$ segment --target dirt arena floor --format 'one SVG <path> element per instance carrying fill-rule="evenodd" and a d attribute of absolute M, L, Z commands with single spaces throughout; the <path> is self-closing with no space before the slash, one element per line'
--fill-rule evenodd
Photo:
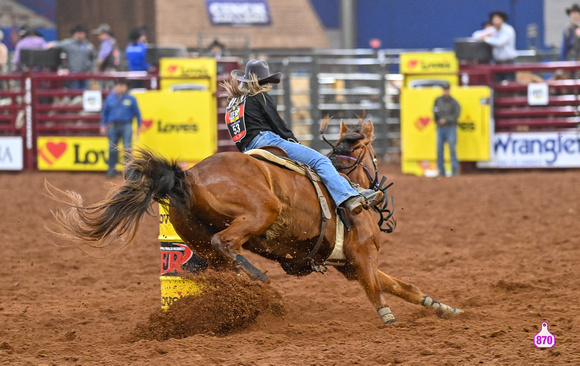
<path fill-rule="evenodd" d="M 273 288 L 282 294 L 288 314 L 282 317 L 263 315 L 246 328 L 225 336 L 206 334 L 164 341 L 132 340 L 130 335 L 160 307 L 158 226 L 156 218 L 147 218 L 135 244 L 123 252 L 105 259 L 89 258 L 72 245 L 52 239 L 42 227 L 57 204 L 44 195 L 44 178 L 59 187 L 80 192 L 89 203 L 102 198 L 107 188 L 105 175 L 92 173 L 0 173 L 0 223 L 0 365 L 377 365 L 552 365 L 567 364 L 580 365 L 580 171 L 481 173 L 439 180 L 402 175 L 395 166 L 383 165 L 381 171 L 396 182 L 393 188 L 398 226 L 395 234 L 384 234 L 379 266 L 390 275 L 414 283 L 427 294 L 443 302 L 464 309 L 465 313 L 450 321 L 437 318 L 433 312 L 390 296 L 390 305 L 399 322 L 385 327 L 357 283 L 348 282 L 336 271 L 296 278 L 285 275 L 277 264 L 249 254 L 249 258 L 270 276 Z M 544 320 L 557 339 L 554 349 L 535 349 L 533 339 Z"/>

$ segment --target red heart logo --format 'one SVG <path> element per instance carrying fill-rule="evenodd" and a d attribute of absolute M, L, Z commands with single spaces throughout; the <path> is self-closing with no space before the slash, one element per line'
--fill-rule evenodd
<path fill-rule="evenodd" d="M 170 73 L 174 73 L 176 70 L 177 72 L 178 66 L 176 65 L 170 65 L 168 68 L 168 70 Z"/>
<path fill-rule="evenodd" d="M 418 62 L 418 60 L 414 59 L 416 60 L 409 60 L 407 64 L 407 65 L 409 68 L 413 68 L 417 66 Z"/>
<path fill-rule="evenodd" d="M 180 297 L 182 296 L 182 292 L 180 291 L 177 292 Z"/>
<path fill-rule="evenodd" d="M 431 118 L 429 117 L 420 117 L 415 121 L 415 125 L 418 130 L 421 131 L 431 122 Z"/>
<path fill-rule="evenodd" d="M 145 130 L 149 130 L 147 129 L 151 128 L 152 124 L 153 124 L 153 120 L 142 120 L 142 124 L 145 128 Z"/>
<path fill-rule="evenodd" d="M 61 157 L 66 150 L 67 148 L 67 143 L 65 142 L 54 143 L 49 141 L 46 145 L 47 150 L 50 152 L 53 157 L 57 159 Z"/>

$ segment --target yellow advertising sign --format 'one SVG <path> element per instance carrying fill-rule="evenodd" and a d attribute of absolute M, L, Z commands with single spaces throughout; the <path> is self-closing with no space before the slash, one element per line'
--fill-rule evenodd
<path fill-rule="evenodd" d="M 436 126 L 433 120 L 433 105 L 436 98 L 442 93 L 440 88 L 428 88 L 418 89 L 404 88 L 401 92 L 401 137 L 403 168 L 405 172 L 416 174 L 416 173 L 430 168 L 436 159 Z M 451 94 L 461 106 L 461 112 L 458 122 L 457 154 L 460 161 L 484 161 L 489 160 L 490 153 L 489 149 L 490 143 L 490 108 L 489 104 L 490 88 L 482 86 L 473 87 L 451 87 Z M 448 152 L 446 147 L 446 156 L 448 161 Z"/>
<path fill-rule="evenodd" d="M 161 90 L 168 90 L 170 86 L 178 84 L 196 84 L 204 87 L 211 92 L 215 92 L 217 87 L 216 75 L 217 73 L 217 61 L 213 58 L 164 58 L 160 60 L 159 71 L 161 79 Z"/>
<path fill-rule="evenodd" d="M 400 72 L 403 74 L 427 74 L 450 73 L 456 73 L 458 70 L 458 62 L 454 52 L 428 52 L 426 53 L 401 53 L 400 58 Z"/>
<path fill-rule="evenodd" d="M 215 153 L 217 149 L 217 126 L 216 101 L 213 93 L 206 91 L 165 91 L 151 91 L 135 94 L 141 110 L 142 118 L 142 130 L 138 141 L 136 145 L 149 148 L 165 157 L 189 163 L 197 162 Z"/>
<path fill-rule="evenodd" d="M 89 171 L 106 171 L 108 167 L 107 163 L 108 157 L 108 139 L 105 137 L 62 137 L 39 137 L 37 141 L 37 162 L 39 170 Z M 119 165 L 118 170 L 123 169 Z"/>

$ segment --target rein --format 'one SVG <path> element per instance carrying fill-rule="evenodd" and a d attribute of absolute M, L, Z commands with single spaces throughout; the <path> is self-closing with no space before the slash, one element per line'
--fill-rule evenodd
<path fill-rule="evenodd" d="M 357 158 L 345 155 L 336 154 L 335 146 L 331 144 L 325 138 L 324 140 L 332 146 L 333 151 L 327 156 L 349 160 L 354 162 L 351 165 L 347 166 L 340 165 L 336 167 L 338 171 L 345 170 L 349 171 L 345 173 L 348 177 L 358 166 L 362 167 L 370 182 L 370 188 L 376 191 L 381 190 L 384 195 L 383 202 L 373 208 L 380 216 L 378 224 L 379 228 L 383 232 L 389 233 L 393 232 L 396 227 L 396 221 L 393 217 L 394 211 L 394 198 L 389 199 L 387 193 L 387 189 L 393 185 L 393 182 L 385 186 L 387 178 L 383 176 L 379 184 L 378 168 L 375 156 L 373 158 L 374 178 L 367 166 L 362 161 L 362 160 L 368 151 L 368 146 L 363 145 Z M 389 208 L 389 202 L 390 200 L 390 208 Z"/>
<path fill-rule="evenodd" d="M 336 169 L 341 170 L 352 169 L 348 171 L 350 172 L 345 173 L 347 176 L 355 170 L 357 166 L 361 166 L 365 172 L 368 178 L 371 183 L 370 188 L 375 190 L 378 186 L 378 170 L 376 166 L 376 162 L 373 158 L 373 162 L 375 166 L 375 173 L 373 177 L 368 168 L 365 164 L 361 163 L 362 157 L 360 154 L 358 159 L 349 156 L 343 155 L 335 155 L 335 157 L 356 161 L 351 166 L 347 167 L 343 167 L 341 166 Z"/>

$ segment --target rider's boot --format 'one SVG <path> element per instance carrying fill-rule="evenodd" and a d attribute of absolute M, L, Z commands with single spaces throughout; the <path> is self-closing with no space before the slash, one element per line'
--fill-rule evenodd
<path fill-rule="evenodd" d="M 345 201 L 342 205 L 351 215 L 357 215 L 361 213 L 364 208 L 368 209 L 374 207 L 383 200 L 383 191 L 375 191 L 371 189 L 363 189 L 359 192 L 361 195 L 351 197 Z"/>
<path fill-rule="evenodd" d="M 364 208 L 369 209 L 373 208 L 378 205 L 382 201 L 384 196 L 383 192 L 379 190 L 377 191 L 370 189 L 366 189 L 362 190 L 357 190 L 364 198 L 366 202 L 364 203 L 363 204 Z"/>

